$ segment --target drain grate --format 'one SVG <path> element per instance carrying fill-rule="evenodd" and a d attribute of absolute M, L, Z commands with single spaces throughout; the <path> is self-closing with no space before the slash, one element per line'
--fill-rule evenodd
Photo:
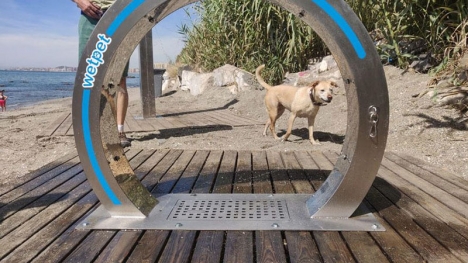
<path fill-rule="evenodd" d="M 285 200 L 178 200 L 174 208 L 167 219 L 172 220 L 287 220 L 290 218 Z"/>

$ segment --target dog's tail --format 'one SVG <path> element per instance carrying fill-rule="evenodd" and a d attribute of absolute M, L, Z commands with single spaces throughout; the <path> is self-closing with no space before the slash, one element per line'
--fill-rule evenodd
<path fill-rule="evenodd" d="M 263 65 L 258 66 L 255 72 L 257 81 L 266 89 L 268 90 L 272 87 L 268 84 L 267 84 L 261 76 L 260 73 L 265 66 L 263 63 Z"/>

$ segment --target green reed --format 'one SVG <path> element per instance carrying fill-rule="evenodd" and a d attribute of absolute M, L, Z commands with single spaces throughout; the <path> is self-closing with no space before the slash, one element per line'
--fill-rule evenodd
<path fill-rule="evenodd" d="M 309 27 L 292 14 L 264 0 L 205 0 L 198 3 L 195 9 L 201 19 L 192 25 L 182 25 L 179 32 L 185 36 L 186 44 L 177 61 L 195 66 L 204 71 L 209 71 L 228 63 L 251 72 L 260 64 L 266 64 L 264 75 L 266 80 L 274 85 L 280 82 L 286 72 L 296 72 L 305 69 L 309 59 L 322 57 L 328 53 L 327 48 Z M 360 18 L 369 32 L 377 30 L 383 35 L 385 41 L 376 47 L 384 63 L 391 63 L 405 69 L 415 57 L 415 52 L 406 47 L 417 40 L 421 48 L 417 52 L 430 52 L 437 62 L 444 62 L 460 55 L 467 43 L 466 33 L 467 27 L 468 3 L 464 1 L 434 0 L 346 0 Z M 441 70 L 442 66 L 435 69 Z"/>

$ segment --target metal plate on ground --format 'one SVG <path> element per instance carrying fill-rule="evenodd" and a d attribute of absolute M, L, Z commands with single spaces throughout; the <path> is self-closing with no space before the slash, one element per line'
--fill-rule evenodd
<path fill-rule="evenodd" d="M 302 194 L 169 194 L 157 197 L 159 202 L 147 218 L 123 217 L 111 217 L 107 211 L 101 206 L 99 207 L 84 220 L 78 224 L 77 229 L 124 229 L 129 230 L 150 229 L 173 230 L 310 230 L 333 231 L 386 231 L 383 227 L 367 209 L 364 205 L 360 206 L 352 218 L 310 218 L 306 206 L 306 202 L 312 195 Z"/>

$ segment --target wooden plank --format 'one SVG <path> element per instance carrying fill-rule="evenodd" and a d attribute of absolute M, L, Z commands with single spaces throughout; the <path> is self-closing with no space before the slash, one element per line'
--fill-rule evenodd
<path fill-rule="evenodd" d="M 199 120 L 202 124 L 198 126 L 215 126 L 219 125 L 219 123 L 215 121 L 211 118 L 205 114 L 201 111 L 199 112 L 195 112 L 192 114 L 191 114 L 193 119 Z"/>
<path fill-rule="evenodd" d="M 107 244 L 104 236 L 100 238 L 104 239 L 97 242 L 102 243 L 106 243 L 105 247 L 103 247 L 102 252 L 99 253 L 99 257 L 97 258 L 97 262 L 114 262 L 118 259 L 126 258 L 130 253 L 134 243 L 141 235 L 143 231 L 134 231 L 130 232 L 120 231 L 114 231 L 115 234 L 112 238 L 112 240 L 107 240 Z M 145 161 L 151 156 L 152 152 L 148 151 L 141 152 L 140 150 L 130 150 L 127 154 L 131 155 L 136 154 L 139 154 L 132 158 L 129 163 L 134 170 L 142 166 Z M 81 248 L 79 247 L 73 252 L 78 254 L 81 253 L 86 253 L 84 252 L 78 252 Z"/>
<path fill-rule="evenodd" d="M 466 218 L 468 218 L 468 204 L 439 188 L 405 169 L 397 165 L 384 157 L 382 164 L 387 169 L 391 170 L 410 183 L 417 186 L 422 190 L 437 200 L 438 200 Z"/>
<path fill-rule="evenodd" d="M 165 245 L 167 239 L 171 231 L 163 230 L 148 230 L 144 232 L 142 237 L 135 247 L 127 261 L 128 262 L 155 262 L 160 256 Z"/>
<path fill-rule="evenodd" d="M 468 189 L 463 189 L 468 187 L 468 181 L 465 181 L 465 184 L 457 183 L 453 183 L 444 178 L 437 175 L 431 172 L 409 162 L 401 158 L 396 155 L 391 153 L 387 153 L 386 158 L 394 163 L 399 166 L 403 167 L 410 172 L 415 175 L 450 194 L 459 199 L 465 203 L 468 203 Z"/>
<path fill-rule="evenodd" d="M 20 208 L 32 201 L 30 197 L 36 195 L 31 195 L 31 191 L 34 194 L 40 194 L 48 190 L 40 188 L 42 185 L 59 176 L 59 179 L 55 180 L 60 180 L 62 174 L 69 170 L 76 173 L 80 168 L 78 165 L 79 161 L 78 156 L 70 161 L 59 166 L 54 169 L 48 171 L 40 176 L 38 176 L 19 186 L 6 193 L 0 197 L 0 203 L 9 206 L 15 206 Z M 6 215 L 5 211 L 9 208 L 0 208 L 0 217 L 5 219 Z M 17 201 L 17 199 L 24 196 L 27 197 Z M 16 201 L 15 203 L 9 204 L 9 203 Z M 46 189 L 46 186 L 42 187 Z"/>
<path fill-rule="evenodd" d="M 145 231 L 141 240 L 137 245 L 129 258 L 128 262 L 154 262 L 160 258 L 167 245 L 167 243 L 172 231 Z M 172 189 L 173 193 L 189 192 L 193 185 L 198 174 L 202 168 L 205 161 L 209 153 L 208 151 L 197 151 L 183 172 L 183 174 Z M 169 170 L 167 168 L 160 170 Z M 160 171 L 156 173 L 162 173 Z M 159 190 L 165 189 L 163 188 Z"/>
<path fill-rule="evenodd" d="M 206 124 L 206 122 L 198 117 L 200 116 L 195 114 L 190 113 L 190 114 L 177 115 L 181 122 L 184 123 L 185 123 L 189 126 L 205 126 Z"/>
<path fill-rule="evenodd" d="M 266 153 L 265 151 L 253 151 L 252 154 L 252 164 L 253 170 L 252 172 L 254 193 L 272 193 L 272 184 L 270 179 L 270 173 L 267 160 Z"/>
<path fill-rule="evenodd" d="M 304 231 L 296 232 L 290 231 L 286 231 L 285 234 L 286 243 L 288 251 L 289 261 L 292 262 L 322 262 L 321 257 L 316 244 L 312 237 L 311 232 Z"/>
<path fill-rule="evenodd" d="M 256 256 L 257 262 L 286 262 L 286 251 L 283 241 L 284 239 L 282 231 L 255 231 Z M 274 189 L 271 188 L 267 189 L 267 188 L 260 190 L 264 193 L 273 193 L 273 189 L 278 193 L 287 193 L 288 188 L 292 194 L 293 192 L 292 186 L 284 181 L 282 180 L 288 176 L 284 168 L 282 171 L 282 162 L 279 153 L 267 152 L 267 159 L 271 173 L 271 177 L 273 180 L 273 185 Z M 264 185 L 265 187 L 269 187 L 268 185 Z"/>
<path fill-rule="evenodd" d="M 205 115 L 211 118 L 213 121 L 223 125 L 234 126 L 244 125 L 245 123 L 243 119 L 238 119 L 233 117 L 233 115 L 228 115 L 220 116 L 221 112 L 222 111 L 217 110 L 215 111 L 208 111 L 204 112 Z"/>
<path fill-rule="evenodd" d="M 295 157 L 295 152 L 282 152 L 281 154 L 284 164 L 284 169 L 286 169 L 289 175 L 290 180 L 295 192 L 289 192 L 291 193 L 300 193 L 304 194 L 308 193 L 311 194 L 315 192 L 315 191 L 309 181 L 304 172 L 303 172 L 299 163 Z M 305 152 L 297 152 L 298 155 L 303 154 L 308 154 Z"/>
<path fill-rule="evenodd" d="M 374 215 L 380 223 L 387 230 L 384 232 L 370 232 L 371 235 L 379 245 L 380 247 L 385 253 L 390 260 L 394 262 L 420 262 L 424 259 L 407 243 L 405 239 L 396 232 L 394 228 L 385 221 L 377 212 L 368 201 L 371 197 L 369 195 L 365 198 L 364 202 L 367 207 Z M 325 152 L 324 154 L 330 162 L 329 164 L 330 166 L 335 163 L 338 157 L 336 153 Z M 374 191 L 376 190 L 373 186 L 370 191 Z M 378 176 L 375 181 L 381 180 Z"/>
<path fill-rule="evenodd" d="M 267 151 L 267 157 L 269 168 L 271 172 L 271 176 L 273 181 L 274 192 L 279 193 L 294 193 L 294 189 L 290 181 L 288 173 L 285 169 L 279 152 Z"/>
<path fill-rule="evenodd" d="M 427 170 L 436 175 L 442 178 L 463 189 L 468 190 L 468 187 L 467 180 L 453 174 L 439 167 L 437 167 L 417 158 L 404 154 L 399 154 L 398 156 L 403 159 L 415 165 L 421 169 Z M 398 154 L 392 153 L 386 153 L 387 158 L 388 158 L 388 154 L 392 154 L 396 155 Z"/>
<path fill-rule="evenodd" d="M 285 234 L 289 256 L 292 262 L 303 262 L 307 260 L 314 262 L 320 262 L 321 260 L 320 254 L 316 243 L 313 239 L 311 233 L 304 231 L 297 232 L 295 231 L 286 231 Z M 297 159 L 294 152 L 282 152 L 281 154 L 284 164 L 283 169 L 287 169 L 289 175 L 294 189 L 294 193 L 309 194 L 313 194 L 315 190 L 310 183 L 298 160 Z M 299 155 L 307 155 L 307 152 L 295 152 Z M 310 156 L 308 161 L 311 161 Z"/>
<path fill-rule="evenodd" d="M 71 112 L 66 112 L 61 115 L 48 126 L 43 132 L 36 137 L 39 138 L 52 136 L 57 129 L 70 114 L 71 116 Z"/>
<path fill-rule="evenodd" d="M 0 239 L 0 247 L 3 247 L 0 251 L 0 258 L 2 258 L 11 252 L 34 235 L 34 234 L 47 225 L 57 217 L 66 209 L 73 205 L 78 200 L 82 198 L 82 196 L 90 191 L 89 185 L 83 184 L 70 192 L 58 201 L 49 206 L 34 217 L 23 223 L 21 228 L 16 228 Z"/>
<path fill-rule="evenodd" d="M 185 149 L 179 157 L 166 173 L 159 181 L 155 188 L 154 188 L 153 192 L 159 194 L 169 194 L 181 176 L 193 157 L 196 151 L 186 150 Z"/>
<path fill-rule="evenodd" d="M 342 237 L 339 232 L 321 231 L 316 231 L 312 233 L 316 242 L 324 262 L 354 262 L 355 260 L 352 255 L 352 251 L 348 247 L 345 240 Z M 313 160 L 305 162 L 316 169 L 318 168 L 323 173 L 329 173 L 330 170 L 333 169 L 333 165 L 329 161 L 323 154 L 316 152 L 309 152 L 309 154 Z M 316 191 L 320 187 L 322 183 L 315 180 L 311 181 Z M 305 161 L 301 157 L 300 161 Z M 304 157 L 306 157 L 304 153 Z"/>
<path fill-rule="evenodd" d="M 102 252 L 100 252 L 96 260 L 92 261 L 95 263 L 121 262 L 128 257 L 132 249 L 134 244 L 135 244 L 142 233 L 142 231 L 118 231 L 115 235 L 110 242 Z"/>
<path fill-rule="evenodd" d="M 441 221 L 448 225 L 462 235 L 466 237 L 468 234 L 468 219 L 462 216 L 455 212 L 445 204 L 435 199 L 417 187 L 413 185 L 409 184 L 403 179 L 395 174 L 391 171 L 383 167 L 381 167 L 379 171 L 379 175 L 387 182 L 397 188 L 403 193 L 410 198 L 411 198 L 411 202 L 422 207 Z"/>
<path fill-rule="evenodd" d="M 85 181 L 85 177 L 84 174 L 75 175 L 79 172 L 82 171 L 80 166 L 79 168 L 73 171 L 69 169 L 70 173 L 64 173 L 51 180 L 47 183 L 38 188 L 35 189 L 16 202 L 13 202 L 3 207 L 0 216 L 2 219 L 2 224 L 0 224 L 0 237 L 3 237 L 25 222 L 38 214 L 48 206 L 67 195 L 66 194 Z"/>
<path fill-rule="evenodd" d="M 201 231 L 198 237 L 191 261 L 192 262 L 204 263 L 213 262 L 221 262 L 225 231 Z M 223 153 L 223 154 L 216 178 L 215 184 L 213 188 L 213 193 L 231 193 L 232 186 L 231 185 L 233 181 L 236 161 L 237 152 L 232 151 L 228 151 Z"/>
<path fill-rule="evenodd" d="M 179 128 L 186 127 L 187 125 L 180 121 L 179 118 L 171 116 L 172 117 L 165 117 L 166 120 L 173 125 L 174 128 Z"/>
<path fill-rule="evenodd" d="M 245 126 L 249 125 L 262 124 L 259 122 L 253 121 L 249 119 L 242 117 L 236 116 L 238 115 L 233 114 L 226 110 L 219 110 L 215 111 L 209 111 L 205 113 L 218 121 L 222 124 L 233 126 Z"/>
<path fill-rule="evenodd" d="M 427 261 L 432 262 L 461 262 L 436 240 L 417 224 L 412 219 L 410 216 L 396 207 L 379 192 L 372 188 L 370 189 L 368 196 L 368 200 L 375 209 L 415 250 Z"/>
<path fill-rule="evenodd" d="M 78 244 L 88 233 L 88 231 L 76 231 L 75 227 L 93 207 L 97 204 L 98 200 L 94 193 L 90 192 L 62 213 L 54 220 L 36 233 L 33 237 L 29 238 L 8 255 L 4 260 L 6 262 L 27 262 L 31 260 L 34 262 L 52 262 L 59 261 L 67 256 L 70 250 Z"/>
<path fill-rule="evenodd" d="M 195 248 L 194 248 L 192 257 L 190 261 L 192 263 L 210 263 L 221 262 L 221 256 L 223 247 L 224 235 L 224 231 L 201 231 L 196 241 Z"/>
<path fill-rule="evenodd" d="M 152 192 L 154 188 L 158 182 L 165 174 L 179 157 L 182 153 L 182 150 L 170 150 L 168 154 L 164 156 L 164 158 L 159 162 L 157 166 L 154 167 L 142 181 L 142 184 L 145 186 Z"/>
<path fill-rule="evenodd" d="M 139 123 L 137 122 L 132 114 L 127 114 L 125 121 L 126 125 L 128 125 L 128 130 L 126 127 L 125 130 L 127 132 L 139 132 L 143 131 L 143 130 Z"/>
<path fill-rule="evenodd" d="M 214 183 L 216 174 L 221 161 L 222 155 L 222 151 L 211 151 L 195 183 L 192 193 L 210 193 Z"/>
<path fill-rule="evenodd" d="M 189 262 L 191 254 L 197 234 L 197 231 L 172 231 L 165 249 L 163 252 L 159 262 Z M 210 192 L 221 160 L 222 152 L 220 151 L 211 151 L 201 172 L 193 188 L 192 193 L 208 193 Z"/>
<path fill-rule="evenodd" d="M 72 115 L 70 114 L 69 113 L 66 119 L 62 122 L 51 136 L 65 136 L 68 131 L 72 126 Z"/>
<path fill-rule="evenodd" d="M 255 262 L 254 255 L 254 231 L 228 231 L 226 235 L 225 245 L 223 258 L 225 262 L 233 263 L 242 262 L 251 263 Z M 246 177 L 246 173 L 250 173 L 251 169 L 251 158 L 249 152 L 244 151 L 242 152 L 238 152 L 236 165 L 236 169 L 233 180 L 234 184 L 232 189 L 234 193 L 251 193 L 252 189 L 251 184 L 244 182 Z"/>
<path fill-rule="evenodd" d="M 66 170 L 71 167 L 67 167 L 66 163 L 73 159 L 77 157 L 77 153 L 70 153 L 56 160 L 51 162 L 36 170 L 26 174 L 21 177 L 21 183 L 12 183 L 14 182 L 6 183 L 0 182 L 0 197 L 4 195 L 14 189 L 20 187 L 26 183 L 55 169 L 57 174 L 60 173 L 59 170 Z M 5 200 L 0 199 L 0 207 L 4 205 Z"/>
<path fill-rule="evenodd" d="M 116 231 L 105 231 L 99 230 L 101 231 L 93 231 L 79 244 L 78 248 L 71 253 L 66 259 L 65 257 L 65 262 L 75 263 L 87 262 L 91 262 L 98 256 L 100 252 L 106 245 L 109 239 L 111 239 L 116 233 Z"/>
<path fill-rule="evenodd" d="M 190 257 L 193 244 L 196 237 L 197 231 L 177 230 L 179 231 L 172 231 L 167 243 L 158 262 L 163 263 L 167 262 L 176 263 L 189 262 Z"/>
<path fill-rule="evenodd" d="M 229 119 L 231 118 L 237 120 L 238 120 L 239 124 L 244 125 L 263 125 L 265 124 L 264 120 L 260 121 L 246 117 L 242 117 L 235 114 L 228 110 L 221 110 L 217 112 L 218 115 L 224 117 L 225 119 Z M 266 113 L 265 115 L 265 119 L 267 117 Z"/>
<path fill-rule="evenodd" d="M 385 196 L 395 205 L 412 217 L 415 222 L 422 228 L 441 243 L 443 245 L 451 251 L 456 257 L 464 262 L 468 262 L 468 251 L 464 248 L 468 248 L 468 239 L 462 235 L 445 223 L 428 212 L 423 208 L 415 203 L 407 196 L 396 193 L 393 187 L 387 183 L 384 183 L 383 180 L 376 180 L 374 185 L 381 193 L 385 193 Z"/>
<path fill-rule="evenodd" d="M 160 117 L 155 119 L 159 122 L 160 126 L 161 124 L 164 128 L 168 129 L 172 129 L 177 128 L 165 117 Z"/>
<path fill-rule="evenodd" d="M 65 218 L 73 217 L 75 219 L 69 222 L 76 222 L 76 219 L 83 216 L 89 209 L 97 203 L 97 199 L 91 191 L 89 183 L 85 182 L 80 184 L 76 189 L 83 188 L 89 193 L 85 197 L 80 199 L 76 204 L 72 204 L 67 210 L 40 230 L 32 237 L 28 239 L 26 243 L 33 244 L 35 248 L 43 247 L 63 232 L 69 226 L 64 223 L 64 219 L 61 218 L 65 216 Z M 72 240 L 66 240 L 67 246 L 63 246 L 58 245 L 57 240 L 65 241 L 63 239 L 59 238 L 50 246 L 62 249 L 65 247 L 72 249 L 74 246 L 68 246 L 68 244 L 73 243 Z M 56 258 L 55 253 L 50 254 L 46 253 L 39 257 L 43 257 Z M 138 154 L 140 150 L 132 150 L 127 152 L 132 158 L 134 154 Z M 66 230 L 66 233 L 62 235 L 68 236 L 70 230 Z M 80 173 L 82 180 L 84 181 L 84 174 Z M 60 213 L 60 211 L 54 208 L 54 212 Z M 70 201 L 64 197 L 66 201 L 61 201 L 64 203 Z M 83 235 L 78 235 L 80 241 Z M 61 255 L 65 256 L 69 254 L 68 252 Z M 26 250 L 30 249 L 32 247 L 25 247 Z M 77 194 L 76 199 L 81 198 Z M 70 182 L 76 179 L 74 178 L 68 182 Z M 52 250 L 46 249 L 47 252 Z M 87 210 L 82 209 L 87 207 Z M 50 212 L 46 214 L 49 216 Z M 39 249 L 35 252 L 41 251 Z M 75 243 L 77 245 L 79 241 Z M 69 193 L 72 193 L 74 190 Z M 46 208 L 50 209 L 51 207 Z"/>
<path fill-rule="evenodd" d="M 194 185 L 201 170 L 204 164 L 210 153 L 209 151 L 203 151 L 197 151 L 195 155 L 187 168 L 184 172 L 180 179 L 177 183 L 172 191 L 174 193 L 189 193 Z"/>
<path fill-rule="evenodd" d="M 232 186 L 234 178 L 235 169 L 237 156 L 237 152 L 231 150 L 229 151 L 224 151 L 220 166 L 216 177 L 216 181 L 213 189 L 213 193 L 232 193 Z"/>
<path fill-rule="evenodd" d="M 132 118 L 136 121 L 141 128 L 141 131 L 146 131 L 146 132 L 150 131 L 154 131 L 156 130 L 155 127 L 152 126 L 148 120 L 140 117 L 141 118 L 139 118 L 133 114 L 131 114 Z"/>
<path fill-rule="evenodd" d="M 148 185 L 143 182 L 143 180 L 162 159 L 169 153 L 169 149 L 161 149 L 154 152 L 150 152 L 150 156 L 139 166 L 134 170 L 135 174 L 140 181 L 142 181 L 142 184 L 148 188 Z M 143 153 L 147 154 L 146 151 Z"/>

